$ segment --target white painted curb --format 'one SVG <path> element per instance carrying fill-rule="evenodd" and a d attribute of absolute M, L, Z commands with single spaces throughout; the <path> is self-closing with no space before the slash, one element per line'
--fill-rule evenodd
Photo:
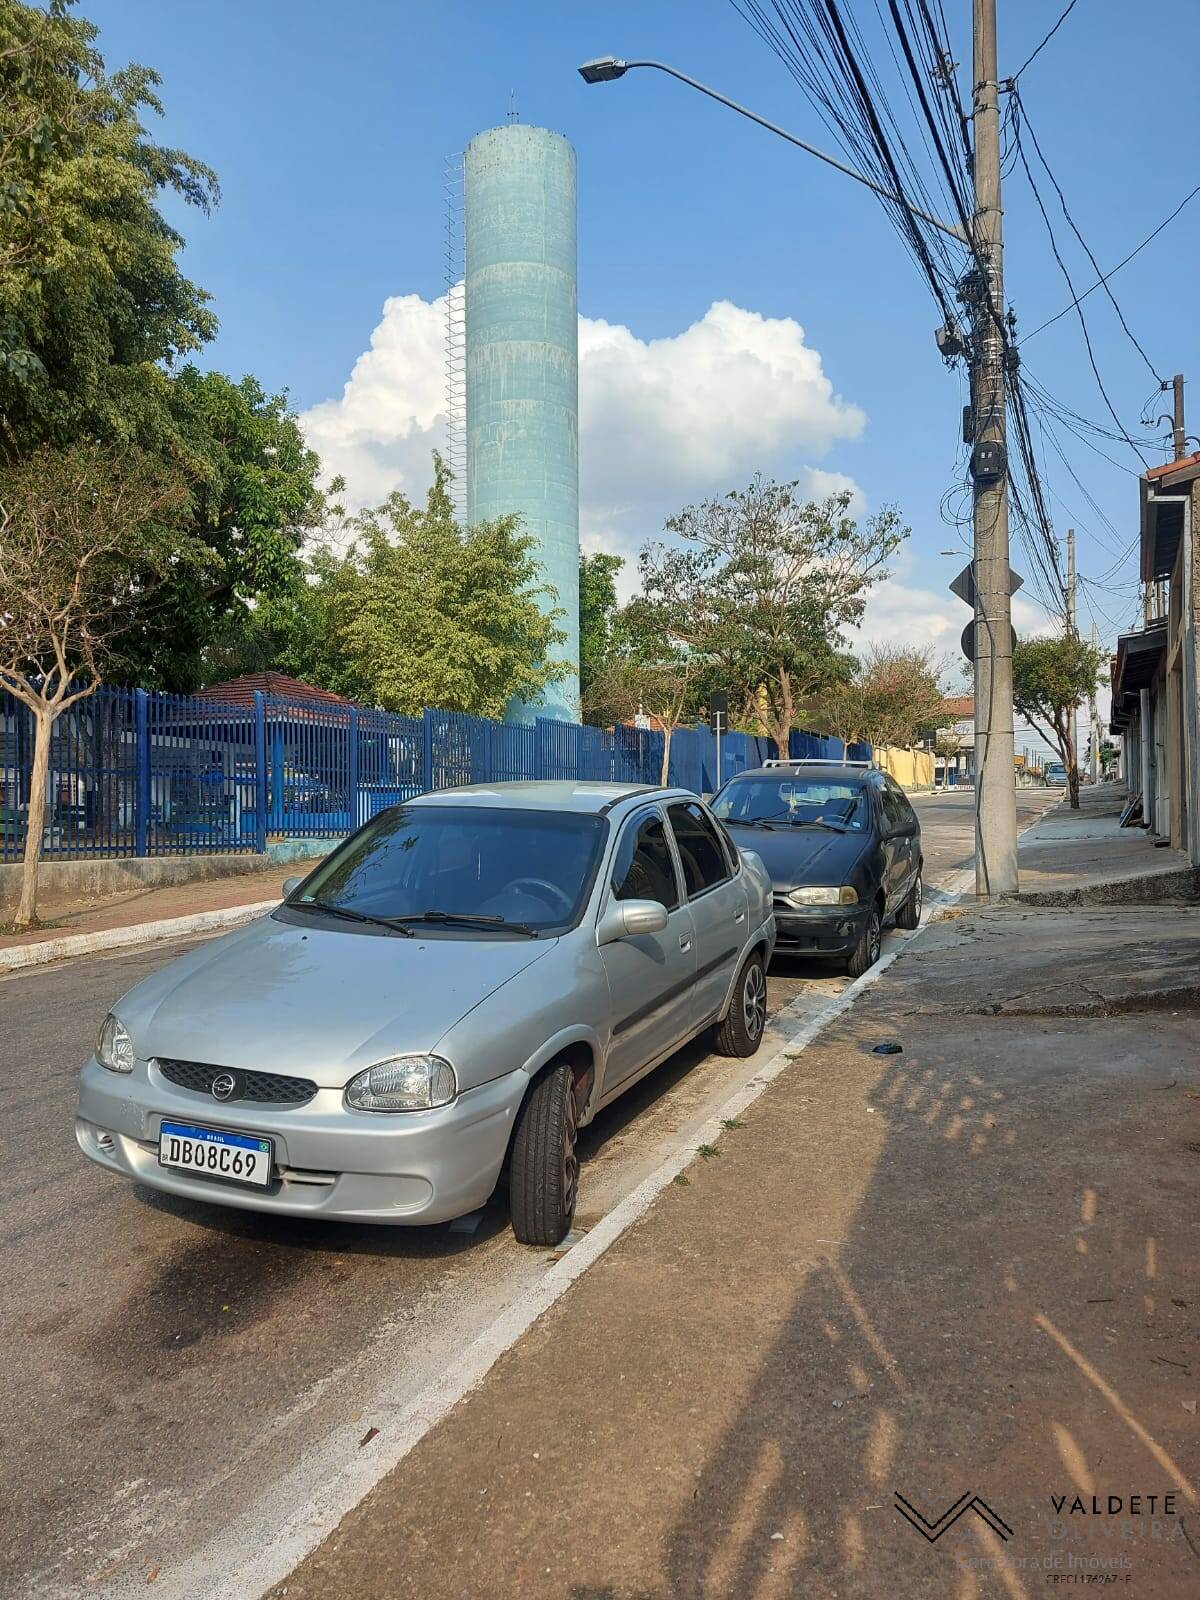
<path fill-rule="evenodd" d="M 197 932 L 234 926 L 254 919 L 276 908 L 281 902 L 277 897 L 270 900 L 122 927 L 63 937 L 0 949 L 0 972 L 38 966 L 75 956 L 166 940 Z"/>

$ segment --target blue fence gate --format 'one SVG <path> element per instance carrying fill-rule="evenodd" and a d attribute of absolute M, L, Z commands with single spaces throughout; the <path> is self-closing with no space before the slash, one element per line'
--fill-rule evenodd
<path fill-rule="evenodd" d="M 43 852 L 57 858 L 156 856 L 201 853 L 264 852 L 269 836 L 340 838 L 384 808 L 421 793 L 469 783 L 533 779 L 593 780 L 653 784 L 661 780 L 664 734 L 625 726 L 605 729 L 544 719 L 525 726 L 432 709 L 412 718 L 334 700 L 289 700 L 256 692 L 252 705 L 104 686 L 70 708 L 53 725 Z M 6 693 L 0 696 L 0 861 L 16 861 L 24 851 L 33 738 L 32 714 Z M 669 782 L 709 794 L 718 786 L 716 739 L 707 727 L 674 730 L 670 743 Z M 738 732 L 722 735 L 720 774 L 722 781 L 774 755 L 773 742 Z M 840 759 L 844 746 L 834 739 L 794 731 L 789 754 L 795 758 Z"/>

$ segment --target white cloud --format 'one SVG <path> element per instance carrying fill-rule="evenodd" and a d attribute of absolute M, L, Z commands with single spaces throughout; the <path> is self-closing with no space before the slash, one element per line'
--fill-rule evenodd
<path fill-rule="evenodd" d="M 309 443 L 318 452 L 328 476 L 343 475 L 348 482 L 347 501 L 354 506 L 377 503 L 395 488 L 420 495 L 431 479 L 431 452 L 445 444 L 445 298 L 427 302 L 416 294 L 388 297 L 381 320 L 373 331 L 369 349 L 358 358 L 339 398 L 326 400 L 304 412 L 300 420 Z"/>
<path fill-rule="evenodd" d="M 643 341 L 622 325 L 580 318 L 581 529 L 585 548 L 606 548 L 631 557 L 642 542 L 660 532 L 664 516 L 688 500 L 723 490 L 760 470 L 799 477 L 809 493 L 824 494 L 845 486 L 861 500 L 852 478 L 810 466 L 839 441 L 857 439 L 865 426 L 865 414 L 836 394 L 801 326 L 791 318 L 768 318 L 721 300 L 678 335 Z M 420 495 L 428 483 L 431 451 L 445 445 L 444 361 L 445 301 L 407 295 L 388 298 L 368 350 L 358 358 L 340 398 L 326 400 L 303 413 L 301 424 L 329 474 L 345 476 L 352 506 L 378 501 L 393 488 Z"/>

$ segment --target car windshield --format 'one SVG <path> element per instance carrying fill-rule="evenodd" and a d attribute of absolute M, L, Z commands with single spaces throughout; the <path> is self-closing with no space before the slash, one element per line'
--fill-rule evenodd
<path fill-rule="evenodd" d="M 841 778 L 809 778 L 797 776 L 748 776 L 731 781 L 714 800 L 712 808 L 719 818 L 731 825 L 776 824 L 782 825 L 824 824 L 853 831 L 862 831 L 867 826 L 868 812 L 864 785 L 858 781 Z"/>
<path fill-rule="evenodd" d="M 608 824 L 602 816 L 538 810 L 431 804 L 398 806 L 381 814 L 333 854 L 287 904 L 297 910 L 351 912 L 361 917 L 397 920 L 416 929 L 439 927 L 459 936 L 503 934 L 506 923 L 519 932 L 560 930 L 576 922 L 592 882 Z"/>

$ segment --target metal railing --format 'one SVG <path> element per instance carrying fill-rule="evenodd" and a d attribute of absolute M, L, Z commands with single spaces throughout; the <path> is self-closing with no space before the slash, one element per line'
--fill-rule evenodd
<path fill-rule="evenodd" d="M 661 779 L 663 733 L 621 726 L 610 730 L 543 719 L 526 726 L 432 709 L 412 718 L 342 702 L 288 700 L 257 693 L 251 705 L 105 686 L 57 719 L 51 745 L 42 851 L 50 858 L 118 857 L 265 851 L 270 837 L 339 839 L 388 806 L 421 793 L 471 783 L 534 779 L 594 780 L 655 785 Z M 31 712 L 12 697 L 0 694 L 0 862 L 18 861 L 24 853 L 33 735 Z M 704 727 L 674 731 L 670 748 L 669 782 L 705 794 L 717 788 L 717 739 Z M 720 740 L 722 781 L 774 754 L 772 741 L 729 732 Z M 791 756 L 838 758 L 844 751 L 839 740 L 795 732 L 791 741 Z"/>

